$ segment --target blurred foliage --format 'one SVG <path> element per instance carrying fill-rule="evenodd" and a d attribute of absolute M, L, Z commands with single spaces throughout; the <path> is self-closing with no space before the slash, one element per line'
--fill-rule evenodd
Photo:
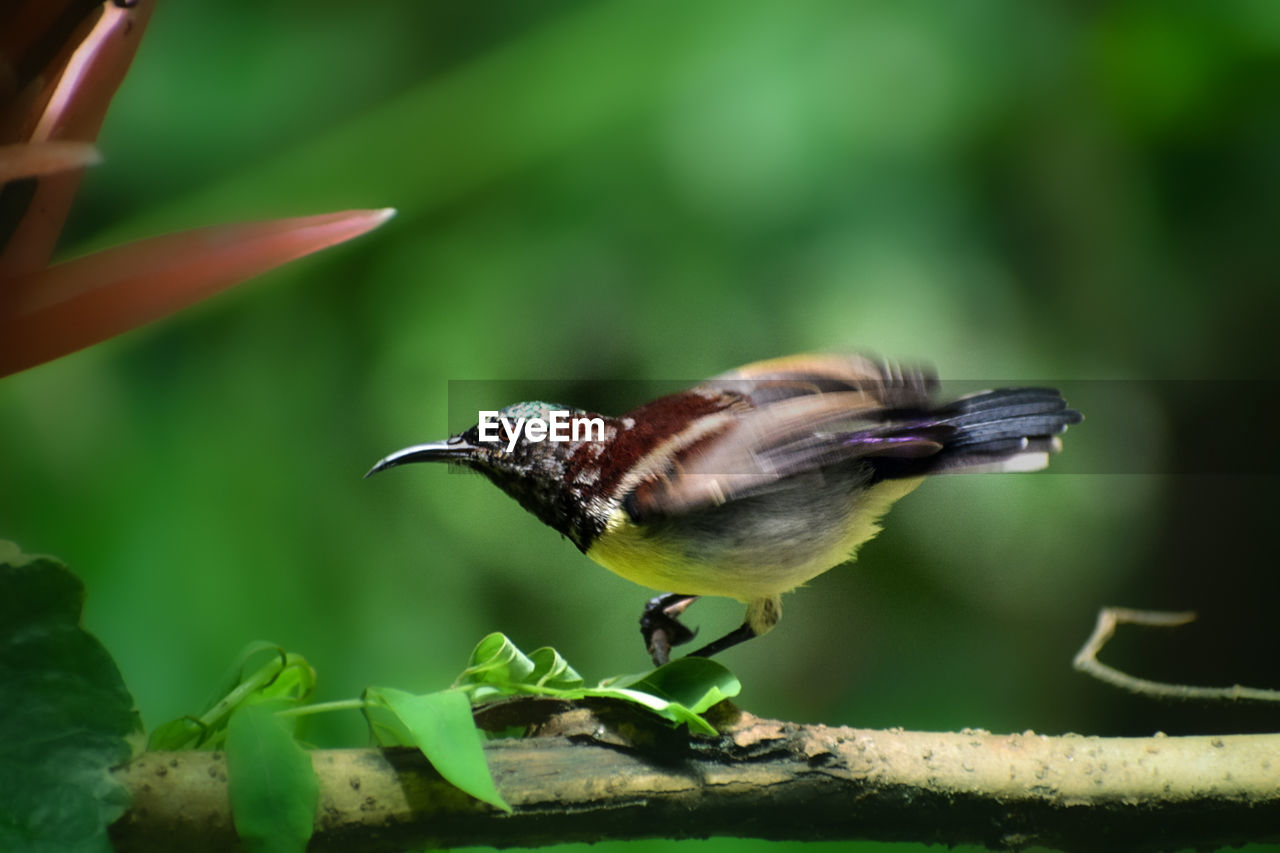
<path fill-rule="evenodd" d="M 24 555 L 11 543 L 0 539 L 0 682 L 6 690 L 0 709 L 0 846 L 7 850 L 62 851 L 69 853 L 104 853 L 111 849 L 106 830 L 126 809 L 130 796 L 109 769 L 127 760 L 142 735 L 138 713 L 109 652 L 79 625 L 85 591 L 79 580 L 54 559 Z"/>
<path fill-rule="evenodd" d="M 99 140 L 106 162 L 87 175 L 63 252 L 212 222 L 390 205 L 401 215 L 372 236 L 303 261 L 175 318 L 0 383 L 0 535 L 66 559 L 88 584 L 86 623 L 116 656 L 149 724 L 180 714 L 243 643 L 258 637 L 302 650 L 324 675 L 317 699 L 349 696 L 371 682 L 424 690 L 452 676 L 479 635 L 502 629 L 523 646 L 555 645 L 590 672 L 632 672 L 645 664 L 635 620 L 647 592 L 601 570 L 482 480 L 419 467 L 365 482 L 359 476 L 386 451 L 447 433 L 450 379 L 503 380 L 494 408 L 524 397 L 521 380 L 556 380 L 562 402 L 615 411 L 643 400 L 600 380 L 695 380 L 750 360 L 807 349 L 862 348 L 935 363 L 944 377 L 987 384 L 1030 381 L 1272 379 L 1280 261 L 1280 6 L 1268 0 L 1065 3 L 672 2 L 668 0 L 465 4 L 281 2 L 160 5 Z M 1161 707 L 1120 695 L 1071 672 L 1069 663 L 1101 604 L 1200 609 L 1200 628 L 1118 639 L 1111 660 L 1153 676 L 1208 683 L 1279 683 L 1269 608 L 1279 583 L 1262 535 L 1272 521 L 1274 476 L 1160 474 L 1162 464 L 1207 443 L 1230 442 L 1240 416 L 1265 404 L 1205 383 L 1200 408 L 1223 411 L 1223 434 L 1186 434 L 1153 385 L 1132 384 L 1118 407 L 1103 382 L 1080 382 L 1072 402 L 1088 415 L 1046 475 L 941 478 L 905 500 L 853 567 L 831 572 L 790 598 L 778 631 L 724 656 L 745 685 L 739 702 L 756 713 L 851 725 L 1122 733 L 1243 729 L 1264 724 L 1243 712 Z M 710 636 L 738 623 L 738 603 L 701 601 L 689 615 Z M 1153 461 L 1112 474 L 1098 461 L 1138 455 Z M 832 678 L 831 650 L 844 657 L 844 676 Z"/>

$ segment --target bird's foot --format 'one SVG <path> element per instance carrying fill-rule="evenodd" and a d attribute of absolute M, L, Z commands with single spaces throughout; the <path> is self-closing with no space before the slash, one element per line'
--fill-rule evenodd
<path fill-rule="evenodd" d="M 655 666 L 662 666 L 669 661 L 671 648 L 691 641 L 696 635 L 696 630 L 692 630 L 679 621 L 679 617 L 699 596 L 670 593 L 651 598 L 647 603 L 640 619 L 641 632 Z"/>

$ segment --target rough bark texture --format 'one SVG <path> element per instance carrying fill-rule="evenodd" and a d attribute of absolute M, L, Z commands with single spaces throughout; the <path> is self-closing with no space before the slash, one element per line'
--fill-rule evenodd
<path fill-rule="evenodd" d="M 321 801 L 311 850 L 385 851 L 470 845 L 535 846 L 560 842 L 653 837 L 696 838 L 721 835 L 773 839 L 880 839 L 1014 848 L 1035 844 L 1070 850 L 1134 850 L 1197 847 L 1280 840 L 1280 735 L 1128 738 L 889 731 L 810 726 L 740 716 L 719 722 L 721 738 L 692 738 L 615 709 L 571 708 L 542 708 L 533 738 L 493 741 L 486 748 L 497 786 L 516 811 L 508 815 L 477 802 L 443 782 L 415 749 L 315 751 Z M 219 752 L 149 753 L 117 771 L 134 796 L 132 808 L 111 830 L 118 851 L 180 849 L 185 853 L 236 848 L 227 800 L 225 761 Z"/>

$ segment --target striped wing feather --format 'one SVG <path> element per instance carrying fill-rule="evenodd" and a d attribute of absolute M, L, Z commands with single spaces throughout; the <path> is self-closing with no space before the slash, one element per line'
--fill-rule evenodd
<path fill-rule="evenodd" d="M 716 391 L 742 395 L 750 407 L 726 420 L 720 429 L 682 448 L 666 466 L 636 486 L 626 500 L 627 510 L 638 520 L 658 515 L 679 513 L 765 492 L 781 479 L 866 456 L 889 455 L 911 458 L 936 453 L 941 447 L 941 427 L 922 423 L 920 430 L 904 435 L 902 421 L 889 418 L 894 411 L 924 409 L 936 380 L 930 372 L 916 368 L 911 369 L 857 355 L 812 355 L 781 358 L 744 366 L 711 379 L 692 390 L 707 393 Z"/>

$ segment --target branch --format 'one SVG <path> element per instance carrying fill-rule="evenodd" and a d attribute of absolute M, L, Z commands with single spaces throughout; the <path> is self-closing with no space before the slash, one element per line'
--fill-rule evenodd
<path fill-rule="evenodd" d="M 417 751 L 405 749 L 316 751 L 312 756 L 320 781 L 320 806 L 310 850 L 384 851 L 478 845 L 523 847 L 602 839 L 740 837 L 772 839 L 874 839 L 1016 847 L 1038 844 L 1072 850 L 1108 848 L 1139 850 L 1213 846 L 1280 840 L 1280 735 L 1132 738 L 910 732 L 810 726 L 765 720 L 743 713 L 719 724 L 720 738 L 693 738 L 612 706 L 568 707 L 563 703 L 524 699 L 518 705 L 537 708 L 544 718 L 531 738 L 492 741 L 485 747 L 494 778 L 515 814 L 504 815 L 445 784 Z M 133 794 L 132 808 L 111 829 L 117 851 L 181 849 L 186 853 L 232 849 L 236 844 L 227 802 L 225 760 L 219 752 L 148 753 L 116 772 Z"/>
<path fill-rule="evenodd" d="M 1136 694 L 1162 699 L 1201 701 L 1262 702 L 1280 702 L 1280 691 L 1234 685 L 1220 688 L 1174 684 L 1138 678 L 1101 663 L 1096 656 L 1113 636 L 1119 623 L 1159 627 L 1175 627 L 1187 624 L 1195 619 L 1195 613 L 1147 611 L 1113 607 L 1100 609 L 1094 631 L 1074 659 L 1074 668 L 1111 685 Z"/>

